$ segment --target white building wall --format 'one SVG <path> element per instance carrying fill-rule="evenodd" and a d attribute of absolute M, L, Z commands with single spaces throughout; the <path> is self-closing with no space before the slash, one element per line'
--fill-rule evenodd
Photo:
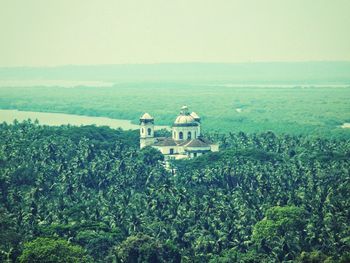
<path fill-rule="evenodd" d="M 150 123 L 146 123 L 142 122 L 140 125 L 140 138 L 150 138 L 154 137 L 154 124 Z M 148 129 L 150 129 L 150 134 L 148 134 Z"/>
<path fill-rule="evenodd" d="M 219 145 L 217 144 L 211 144 L 210 147 L 211 147 L 211 151 L 214 152 L 218 152 L 219 150 Z"/>
<path fill-rule="evenodd" d="M 173 139 L 176 140 L 180 140 L 180 136 L 179 135 L 181 131 L 183 134 L 183 140 L 187 140 L 189 139 L 188 134 L 188 132 L 191 132 L 191 139 L 195 139 L 199 137 L 200 135 L 200 126 L 191 126 L 187 127 L 173 127 L 172 130 Z"/>
<path fill-rule="evenodd" d="M 185 154 L 184 147 L 183 146 L 179 146 L 178 148 L 178 152 L 181 154 Z"/>
<path fill-rule="evenodd" d="M 154 148 L 159 150 L 162 154 L 170 154 L 170 150 L 173 149 L 173 154 L 177 154 L 179 153 L 178 148 L 177 146 L 153 146 Z"/>
<path fill-rule="evenodd" d="M 154 133 L 154 124 L 150 122 L 146 123 L 145 122 L 141 122 L 140 127 L 140 147 L 141 149 L 147 146 L 151 145 L 155 142 Z M 149 130 L 150 132 L 147 131 Z"/>
<path fill-rule="evenodd" d="M 140 147 L 141 149 L 147 146 L 153 145 L 155 142 L 155 138 L 140 138 Z"/>

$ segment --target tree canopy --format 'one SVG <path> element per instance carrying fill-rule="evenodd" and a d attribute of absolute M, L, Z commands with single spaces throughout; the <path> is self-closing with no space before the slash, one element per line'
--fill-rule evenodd
<path fill-rule="evenodd" d="M 74 262 L 74 255 L 96 262 L 132 262 L 133 255 L 141 261 L 150 261 L 155 258 L 160 262 L 252 262 L 273 262 L 290 261 L 311 262 L 316 258 L 336 262 L 349 260 L 350 242 L 350 141 L 346 139 L 335 140 L 286 135 L 277 135 L 271 132 L 256 134 L 237 133 L 221 134 L 206 134 L 211 139 L 220 142 L 221 151 L 190 160 L 173 162 L 174 173 L 164 168 L 161 154 L 152 148 L 138 149 L 138 132 L 115 130 L 104 127 L 48 127 L 27 121 L 0 125 L 0 261 L 24 261 L 31 257 L 60 257 L 52 249 L 57 246 L 64 251 L 63 255 Z"/>
<path fill-rule="evenodd" d="M 79 246 L 70 244 L 66 240 L 46 238 L 38 238 L 30 242 L 24 243 L 24 248 L 22 254 L 19 259 L 20 262 L 27 263 L 49 263 L 53 262 L 64 263 L 93 263 L 92 258 L 86 255 L 86 252 Z"/>

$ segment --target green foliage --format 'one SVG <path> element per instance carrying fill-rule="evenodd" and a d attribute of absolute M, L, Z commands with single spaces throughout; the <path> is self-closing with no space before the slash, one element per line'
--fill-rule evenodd
<path fill-rule="evenodd" d="M 93 262 L 92 260 L 81 247 L 71 244 L 65 240 L 58 239 L 44 238 L 38 238 L 30 242 L 25 243 L 22 255 L 18 258 L 20 262 L 33 263 L 49 263 L 53 262 L 72 263 L 84 263 Z"/>
<path fill-rule="evenodd" d="M 319 251 L 313 251 L 311 252 L 302 252 L 296 261 L 298 262 L 307 263 L 332 263 L 333 261 L 331 258 L 326 256 L 326 255 Z"/>
<path fill-rule="evenodd" d="M 257 253 L 257 251 L 252 249 L 244 252 L 244 253 L 240 252 L 236 249 L 235 248 L 223 252 L 221 256 L 217 256 L 212 258 L 209 263 L 229 263 L 233 262 L 248 263 L 264 263 L 273 262 L 273 259 L 269 257 L 269 256 L 265 254 L 261 254 Z"/>
<path fill-rule="evenodd" d="M 155 118 L 156 125 L 171 125 L 181 106 L 187 104 L 202 117 L 204 130 L 212 132 L 218 131 L 224 133 L 242 131 L 248 133 L 262 132 L 270 130 L 278 134 L 302 134 L 310 136 L 332 138 L 336 137 L 349 138 L 349 129 L 341 129 L 341 125 L 346 122 L 350 122 L 348 111 L 348 101 L 350 101 L 350 89 L 346 87 L 312 87 L 306 88 L 298 86 L 264 87 L 246 87 L 242 86 L 228 87 L 216 83 L 188 83 L 138 82 L 134 83 L 119 83 L 112 87 L 78 87 L 66 89 L 61 87 L 1 87 L 0 109 L 14 109 L 30 111 L 67 113 L 80 115 L 108 117 L 118 119 L 132 120 L 135 124 L 139 122 L 139 117 L 146 111 L 150 112 Z"/>
<path fill-rule="evenodd" d="M 346 263 L 350 262 L 350 252 L 346 252 L 345 254 L 340 257 L 339 262 L 342 263 Z"/>
<path fill-rule="evenodd" d="M 0 262 L 9 262 L 18 256 L 18 249 L 17 249 L 21 240 L 21 238 L 19 234 L 18 233 L 17 234 L 15 221 L 12 214 L 9 213 L 6 209 L 2 208 L 0 208 Z"/>
<path fill-rule="evenodd" d="M 147 235 L 139 234 L 138 235 L 129 237 L 119 245 L 116 249 L 116 253 L 117 261 L 122 262 L 130 263 L 145 262 L 155 262 L 153 263 L 162 262 L 180 262 L 180 256 L 178 252 L 171 246 L 160 243 L 159 241 Z"/>
<path fill-rule="evenodd" d="M 75 237 L 75 241 L 86 249 L 96 260 L 100 260 L 102 261 L 108 258 L 110 252 L 112 247 L 116 244 L 116 241 L 120 239 L 120 235 L 115 233 L 112 231 L 105 231 L 85 230 L 80 230 Z"/>
<path fill-rule="evenodd" d="M 152 147 L 148 146 L 148 147 L 143 148 L 140 153 L 140 157 L 143 163 L 147 165 L 154 165 L 164 160 L 164 157 L 159 150 L 157 150 Z"/>
<path fill-rule="evenodd" d="M 350 243 L 349 219 L 350 215 L 350 167 L 349 163 L 350 141 L 345 139 L 330 140 L 301 136 L 279 135 L 269 132 L 249 135 L 244 133 L 210 134 L 206 136 L 221 143 L 221 151 L 199 157 L 193 160 L 173 163 L 176 173 L 165 170 L 161 162 L 163 157 L 157 150 L 147 147 L 139 151 L 137 133 L 100 127 L 46 127 L 30 122 L 16 123 L 12 125 L 0 124 L 0 261 L 17 261 L 24 248 L 23 244 L 39 238 L 69 240 L 69 246 L 80 245 L 97 262 L 113 262 L 116 257 L 127 258 L 135 244 L 140 261 L 155 256 L 159 261 L 204 262 L 269 262 L 295 261 L 302 255 L 307 260 L 307 253 L 318 252 L 337 262 L 347 262 Z M 325 152 L 329 158 L 322 158 Z"/>
<path fill-rule="evenodd" d="M 59 236 L 65 238 L 69 238 L 74 237 L 74 241 L 78 244 L 85 248 L 95 260 L 102 260 L 108 256 L 111 249 L 122 237 L 119 229 L 115 227 L 112 229 L 104 223 L 94 222 L 89 222 L 81 223 L 73 222 L 75 223 L 62 224 L 52 223 L 48 225 L 44 225 L 38 226 L 38 233 L 43 236 Z"/>
<path fill-rule="evenodd" d="M 155 137 L 170 137 L 172 135 L 171 131 L 165 129 L 161 129 L 159 130 L 155 130 Z"/>
<path fill-rule="evenodd" d="M 259 251 L 266 253 L 270 253 L 275 256 L 277 261 L 282 261 L 294 258 L 296 256 L 290 253 L 299 253 L 300 248 L 303 246 L 303 232 L 305 225 L 305 212 L 300 208 L 293 206 L 281 207 L 280 206 L 269 208 L 266 212 L 266 217 L 255 225 L 253 229 L 252 240 L 257 246 Z"/>

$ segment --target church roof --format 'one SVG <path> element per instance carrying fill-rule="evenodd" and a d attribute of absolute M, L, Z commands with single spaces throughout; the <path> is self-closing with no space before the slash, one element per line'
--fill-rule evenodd
<path fill-rule="evenodd" d="M 200 118 L 197 113 L 193 112 L 190 114 L 196 121 L 197 119 L 200 120 Z"/>
<path fill-rule="evenodd" d="M 181 146 L 185 148 L 189 147 L 192 148 L 206 148 L 211 146 L 209 145 L 213 144 L 209 141 L 203 138 L 200 138 L 183 141 L 177 140 L 175 140 L 169 137 L 159 137 L 157 141 L 152 145 L 157 146 Z"/>
<path fill-rule="evenodd" d="M 214 142 L 204 137 L 200 137 L 199 139 L 205 143 L 209 144 L 211 144 L 209 145 L 214 144 Z"/>
<path fill-rule="evenodd" d="M 176 141 L 171 138 L 161 138 L 161 139 L 157 141 L 157 142 L 152 145 L 156 146 L 177 146 Z"/>
<path fill-rule="evenodd" d="M 177 141 L 179 142 L 178 146 L 182 146 L 186 148 L 187 147 L 195 147 L 199 148 L 204 147 L 210 147 L 211 144 L 213 144 L 209 141 L 202 138 L 198 138 L 196 139 L 189 140 L 183 141 Z"/>
<path fill-rule="evenodd" d="M 201 139 L 197 138 L 198 139 L 193 139 L 185 142 L 180 145 L 184 147 L 187 148 L 185 147 L 195 148 L 199 148 L 210 147 L 210 144 Z"/>

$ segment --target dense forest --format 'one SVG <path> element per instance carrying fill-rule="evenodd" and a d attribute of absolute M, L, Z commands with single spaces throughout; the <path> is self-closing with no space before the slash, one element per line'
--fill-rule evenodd
<path fill-rule="evenodd" d="M 171 171 L 164 168 L 162 155 L 153 148 L 138 149 L 138 131 L 115 130 L 105 127 L 86 126 L 82 127 L 63 126 L 57 127 L 42 126 L 35 122 L 27 121 L 0 125 L 0 262 L 7 262 L 346 262 L 350 262 L 350 140 L 317 138 L 300 135 L 277 135 L 272 132 L 249 134 L 241 132 L 222 134 L 206 134 L 212 139 L 220 142 L 221 152 L 204 155 L 192 160 L 173 162 Z"/>
<path fill-rule="evenodd" d="M 84 86 L 64 88 L 59 83 L 53 87 L 25 87 L 17 86 L 1 87 L 0 81 L 0 108 L 27 111 L 31 111 L 105 117 L 116 119 L 131 120 L 134 124 L 138 124 L 140 116 L 146 111 L 154 117 L 156 125 L 171 125 L 181 106 L 186 105 L 193 111 L 197 112 L 203 120 L 203 129 L 209 132 L 219 131 L 225 133 L 242 131 L 246 133 L 260 133 L 269 130 L 279 135 L 285 133 L 292 135 L 312 135 L 323 138 L 349 138 L 349 129 L 340 128 L 345 123 L 350 123 L 349 113 L 350 89 L 349 81 L 342 87 L 334 87 L 327 85 L 315 87 L 311 84 L 301 84 L 296 82 L 288 86 L 279 85 L 271 86 L 262 83 L 251 86 L 211 83 L 206 82 L 196 83 L 188 83 L 174 82 L 167 83 L 159 82 L 144 82 L 116 83 L 110 87 L 101 87 L 97 86 L 89 87 Z"/>

